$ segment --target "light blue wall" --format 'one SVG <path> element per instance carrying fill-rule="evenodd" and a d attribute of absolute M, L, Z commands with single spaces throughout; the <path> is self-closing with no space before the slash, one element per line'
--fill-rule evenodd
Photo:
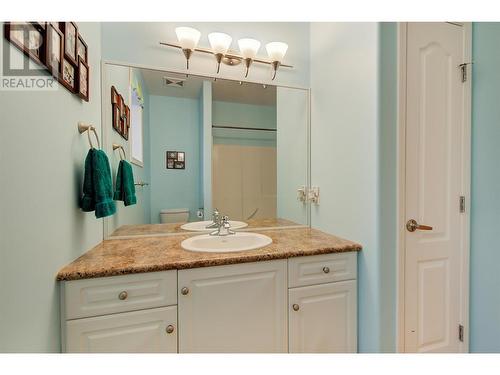
<path fill-rule="evenodd" d="M 150 95 L 150 123 L 151 193 L 151 223 L 158 223 L 160 210 L 167 208 L 189 208 L 191 221 L 197 220 L 196 215 L 197 209 L 203 206 L 200 189 L 201 183 L 200 128 L 202 119 L 199 112 L 200 106 L 199 99 L 192 99 Z M 186 169 L 182 170 L 166 169 L 166 151 L 185 151 Z"/>
<path fill-rule="evenodd" d="M 60 323 L 59 284 L 54 280 L 59 269 L 103 240 L 103 224 L 101 219 L 96 219 L 94 213 L 84 213 L 79 208 L 82 184 L 84 160 L 89 148 L 87 136 L 78 134 L 77 121 L 83 121 L 95 125 L 99 133 L 101 126 L 100 65 L 101 53 L 101 28 L 98 23 L 78 23 L 78 28 L 88 45 L 90 72 L 90 101 L 87 103 L 61 86 L 55 92 L 13 91 L 0 91 L 0 169 L 1 173 L 0 196 L 0 352 L 60 352 Z M 0 28 L 0 46 L 4 47 L 3 24 Z"/>
<path fill-rule="evenodd" d="M 254 128 L 276 129 L 276 106 L 270 106 L 218 101 L 214 101 L 212 106 L 213 118 L 213 124 L 221 126 L 232 126 Z M 235 144 L 247 146 L 276 147 L 276 132 L 248 130 L 224 129 L 213 129 L 214 144 Z"/>
<path fill-rule="evenodd" d="M 500 167 L 500 103 L 499 99 L 500 81 L 500 51 L 499 47 L 500 33 L 500 23 L 473 23 L 473 57 L 472 106 L 472 161 L 471 248 L 470 319 L 470 352 L 500 352 L 500 249 L 498 243 L 498 234 L 500 230 Z"/>
<path fill-rule="evenodd" d="M 379 151 L 379 55 L 379 25 L 375 23 L 312 23 L 310 31 L 311 85 L 311 110 L 312 132 L 311 137 L 312 185 L 321 187 L 321 201 L 319 206 L 312 206 L 312 227 L 359 242 L 364 246 L 358 256 L 358 347 L 360 352 L 372 352 L 381 350 L 381 255 L 379 237 L 380 158 Z"/>

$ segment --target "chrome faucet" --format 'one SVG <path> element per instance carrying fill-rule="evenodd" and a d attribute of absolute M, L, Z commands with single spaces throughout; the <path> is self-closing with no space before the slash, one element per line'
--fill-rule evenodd
<path fill-rule="evenodd" d="M 205 227 L 208 229 L 219 228 L 221 223 L 220 220 L 221 220 L 220 215 L 220 214 L 217 208 L 215 208 L 213 213 L 212 222 L 212 223 Z"/>
<path fill-rule="evenodd" d="M 228 216 L 224 215 L 220 221 L 219 224 L 218 229 L 210 233 L 211 236 L 223 236 L 232 235 L 236 233 L 230 229 L 231 227 Z"/>

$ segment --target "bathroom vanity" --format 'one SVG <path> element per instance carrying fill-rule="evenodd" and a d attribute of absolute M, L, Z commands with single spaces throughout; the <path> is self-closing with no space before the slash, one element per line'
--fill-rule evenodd
<path fill-rule="evenodd" d="M 62 338 L 64 352 L 163 352 L 178 353 L 205 352 L 357 352 L 357 318 L 357 252 L 362 248 L 358 244 L 308 228 L 261 231 L 273 239 L 273 244 L 257 250 L 229 253 L 200 253 L 183 250 L 179 243 L 190 235 L 112 240 L 105 241 L 62 269 L 57 276 L 61 282 Z"/>

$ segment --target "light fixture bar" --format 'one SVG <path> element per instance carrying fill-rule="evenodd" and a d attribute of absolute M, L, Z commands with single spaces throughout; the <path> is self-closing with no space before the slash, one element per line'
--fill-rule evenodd
<path fill-rule="evenodd" d="M 230 50 L 223 56 L 226 58 L 244 60 L 243 56 Z M 259 58 L 254 58 L 253 62 L 270 65 L 272 65 L 273 61 L 265 59 Z M 211 49 L 196 47 L 194 51 L 203 53 L 213 55 L 213 51 Z M 179 49 L 183 49 L 179 44 L 163 42 L 159 42 L 160 45 L 162 45 Z M 280 63 L 280 67 L 290 68 L 294 66 Z"/>

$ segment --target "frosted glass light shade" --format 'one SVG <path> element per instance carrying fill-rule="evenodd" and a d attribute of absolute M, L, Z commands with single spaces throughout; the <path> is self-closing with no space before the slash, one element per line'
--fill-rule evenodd
<path fill-rule="evenodd" d="M 289 46 L 285 43 L 281 42 L 271 42 L 267 44 L 266 45 L 266 49 L 270 60 L 275 61 L 282 62 L 283 59 L 287 51 L 288 47 Z"/>
<path fill-rule="evenodd" d="M 232 37 L 224 33 L 215 32 L 208 34 L 208 37 L 213 53 L 218 54 L 226 54 L 226 53 L 229 48 L 232 41 Z"/>
<path fill-rule="evenodd" d="M 238 44 L 240 51 L 241 55 L 246 59 L 248 58 L 253 60 L 256 56 L 261 44 L 260 41 L 254 39 L 248 38 L 244 38 L 239 40 L 238 39 Z"/>
<path fill-rule="evenodd" d="M 201 34 L 198 30 L 190 27 L 177 27 L 175 30 L 179 43 L 183 49 L 194 50 L 198 44 Z"/>

